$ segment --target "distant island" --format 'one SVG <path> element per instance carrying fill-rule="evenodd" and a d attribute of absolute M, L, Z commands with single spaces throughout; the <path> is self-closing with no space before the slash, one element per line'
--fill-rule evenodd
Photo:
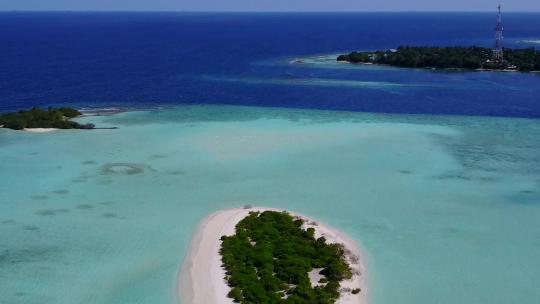
<path fill-rule="evenodd" d="M 527 72 L 536 71 L 540 71 L 540 52 L 533 48 L 521 49 L 504 49 L 504 60 L 493 60 L 493 49 L 474 46 L 470 47 L 424 47 L 402 46 L 398 48 L 390 50 L 381 50 L 370 52 L 359 52 L 355 51 L 347 54 L 337 56 L 337 61 L 343 62 L 387 65 L 399 67 L 416 68 L 455 69 L 511 70 Z"/>
<path fill-rule="evenodd" d="M 92 124 L 82 124 L 69 120 L 83 114 L 74 108 L 62 107 L 60 108 L 49 108 L 45 110 L 38 108 L 33 108 L 29 110 L 0 114 L 0 127 L 16 130 L 47 129 L 47 130 L 56 129 L 93 129 L 96 127 Z"/>
<path fill-rule="evenodd" d="M 190 304 L 205 303 L 296 303 L 341 304 L 352 303 L 363 304 L 367 303 L 367 290 L 365 268 L 362 255 L 355 242 L 339 231 L 307 217 L 276 209 L 246 206 L 242 209 L 223 210 L 210 215 L 201 223 L 193 238 L 180 275 L 179 294 L 183 303 Z"/>

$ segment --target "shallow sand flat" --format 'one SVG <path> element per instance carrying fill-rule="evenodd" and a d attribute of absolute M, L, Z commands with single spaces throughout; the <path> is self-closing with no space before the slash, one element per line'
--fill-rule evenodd
<path fill-rule="evenodd" d="M 179 295 L 183 304 L 226 303 L 234 303 L 227 295 L 229 288 L 224 280 L 225 271 L 221 266 L 221 258 L 219 252 L 221 243 L 219 238 L 223 235 L 233 235 L 237 223 L 253 211 L 283 211 L 278 209 L 268 208 L 252 208 L 248 209 L 232 209 L 215 212 L 202 221 L 192 239 L 189 250 L 181 270 L 179 282 Z M 307 217 L 291 213 L 294 216 L 300 218 L 304 221 L 304 228 L 311 227 L 315 228 L 316 237 L 324 236 L 329 243 L 343 243 L 347 251 L 347 259 L 353 270 L 353 279 L 341 282 L 342 295 L 336 303 L 357 303 L 361 304 L 367 302 L 367 284 L 364 260 L 360 250 L 354 241 L 336 229 L 323 225 Z M 349 290 L 360 288 L 361 292 L 355 295 L 351 294 Z"/>

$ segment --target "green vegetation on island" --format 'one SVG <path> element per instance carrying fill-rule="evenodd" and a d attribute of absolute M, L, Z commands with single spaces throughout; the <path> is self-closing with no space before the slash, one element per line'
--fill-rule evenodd
<path fill-rule="evenodd" d="M 69 129 L 92 129 L 96 126 L 92 124 L 80 124 L 69 119 L 72 119 L 83 114 L 72 108 L 63 107 L 61 108 L 51 108 L 44 110 L 37 108 L 29 109 L 31 110 L 0 114 L 0 126 L 11 129 L 18 130 L 22 130 L 26 128 L 46 128 Z"/>
<path fill-rule="evenodd" d="M 346 55 L 341 55 L 336 59 L 339 61 L 345 61 L 353 63 L 361 63 L 382 64 L 400 67 L 419 68 L 456 69 L 476 69 L 499 70 L 536 71 L 540 71 L 540 52 L 533 48 L 521 49 L 504 49 L 504 61 L 499 61 L 493 60 L 493 50 L 486 48 L 473 46 L 471 47 L 418 47 L 402 46 L 395 50 L 382 50 L 371 52 L 352 52 Z"/>
<path fill-rule="evenodd" d="M 345 250 L 342 244 L 327 244 L 326 239 L 322 237 L 316 239 L 314 235 L 314 228 L 302 229 L 303 221 L 295 218 L 286 212 L 265 211 L 261 213 L 253 212 L 237 224 L 235 236 L 222 236 L 222 244 L 220 252 L 223 264 L 226 270 L 226 280 L 231 289 L 228 296 L 238 303 L 308 303 L 319 304 L 334 303 L 339 297 L 340 281 L 351 278 L 352 274 L 351 269 L 345 259 Z M 313 287 L 308 273 L 314 270 L 322 269 L 319 273 L 323 276 Z M 355 290 L 356 294 L 361 290 Z"/>

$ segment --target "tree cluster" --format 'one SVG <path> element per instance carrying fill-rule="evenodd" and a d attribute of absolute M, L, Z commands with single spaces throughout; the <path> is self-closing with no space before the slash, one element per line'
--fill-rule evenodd
<path fill-rule="evenodd" d="M 46 110 L 35 108 L 25 111 L 21 111 L 10 113 L 0 114 L 0 126 L 16 130 L 21 130 L 27 128 L 47 128 L 70 129 L 91 129 L 95 126 L 91 124 L 81 124 L 68 120 L 82 114 L 75 109 L 63 107 L 64 108 L 50 108 Z"/>
<path fill-rule="evenodd" d="M 504 59 L 501 63 L 493 60 L 493 53 L 491 49 L 473 46 L 471 47 L 421 47 L 401 46 L 396 50 L 392 50 L 369 52 L 354 52 L 345 55 L 341 55 L 336 59 L 339 61 L 345 61 L 353 63 L 366 63 L 383 64 L 400 67 L 421 68 L 438 68 L 483 69 L 505 69 L 512 68 L 522 71 L 540 71 L 540 52 L 533 48 L 525 49 L 504 49 Z"/>
<path fill-rule="evenodd" d="M 507 62 L 518 67 L 521 71 L 540 71 L 540 52 L 534 48 L 528 48 L 526 49 L 504 49 L 504 56 Z"/>
<path fill-rule="evenodd" d="M 226 273 L 226 279 L 231 289 L 228 295 L 238 303 L 304 303 L 321 304 L 334 303 L 339 296 L 340 281 L 352 277 L 351 270 L 345 259 L 343 246 L 339 244 L 328 244 L 324 237 L 314 238 L 314 228 L 302 229 L 303 221 L 297 220 L 285 212 L 266 211 L 261 213 L 253 212 L 237 224 L 235 236 L 222 236 L 222 244 L 220 252 Z M 325 276 L 324 285 L 312 287 L 308 274 L 314 268 L 322 268 L 321 274 Z"/>

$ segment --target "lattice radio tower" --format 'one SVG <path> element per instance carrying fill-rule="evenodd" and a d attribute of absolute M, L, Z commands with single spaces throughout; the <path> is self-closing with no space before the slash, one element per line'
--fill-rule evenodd
<path fill-rule="evenodd" d="M 503 33 L 504 29 L 502 24 L 502 20 L 501 5 L 498 6 L 498 11 L 497 24 L 495 30 L 496 31 L 495 36 L 495 47 L 493 50 L 493 56 L 495 61 L 498 62 L 503 62 L 504 60 L 503 47 L 503 38 L 504 40 Z"/>

